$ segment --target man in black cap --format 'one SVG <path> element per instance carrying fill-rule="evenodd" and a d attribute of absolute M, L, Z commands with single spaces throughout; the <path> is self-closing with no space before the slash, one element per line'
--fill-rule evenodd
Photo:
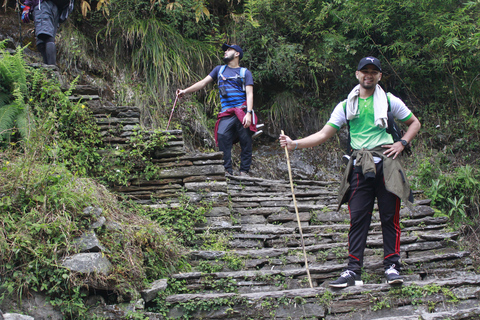
<path fill-rule="evenodd" d="M 233 174 L 231 155 L 232 145 L 239 141 L 241 148 L 241 153 L 240 176 L 248 176 L 252 159 L 252 134 L 257 131 L 256 126 L 256 117 L 253 110 L 253 78 L 251 72 L 245 68 L 240 67 L 239 62 L 243 56 L 243 51 L 240 46 L 234 44 L 230 45 L 225 44 L 221 47 L 224 52 L 223 61 L 227 64 L 217 66 L 202 80 L 183 90 L 177 89 L 177 95 L 181 98 L 184 94 L 194 92 L 204 88 L 207 84 L 217 80 L 218 84 L 222 109 L 218 116 L 217 122 L 215 126 L 215 139 L 220 151 L 224 152 L 224 165 L 227 176 Z"/>
<path fill-rule="evenodd" d="M 348 202 L 351 223 L 348 237 L 349 247 L 348 265 L 338 279 L 329 283 L 331 287 L 340 288 L 355 285 L 363 285 L 361 275 L 368 231 L 370 226 L 374 203 L 376 197 L 380 215 L 384 247 L 384 258 L 383 262 L 387 284 L 402 284 L 403 280 L 399 273 L 401 267 L 400 260 L 400 222 L 399 217 L 400 199 L 411 208 L 410 188 L 400 161 L 401 154 L 407 144 L 413 140 L 421 126 L 419 121 L 401 100 L 390 93 L 386 94 L 378 84 L 382 77 L 381 61 L 374 57 L 365 57 L 359 62 L 356 74 L 359 83 L 350 93 L 347 99 L 338 104 L 331 115 L 330 119 L 321 131 L 302 139 L 294 140 L 284 135 L 280 135 L 280 145 L 292 150 L 320 145 L 334 135 L 343 125 L 348 124 L 352 153 L 343 178 L 338 197 L 338 210 L 343 203 Z M 386 130 L 388 126 L 388 112 L 408 126 L 407 132 L 396 143 Z"/>

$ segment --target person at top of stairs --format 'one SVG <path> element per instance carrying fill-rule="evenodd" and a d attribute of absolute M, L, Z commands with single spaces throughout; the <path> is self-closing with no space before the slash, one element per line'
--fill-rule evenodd
<path fill-rule="evenodd" d="M 43 58 L 43 63 L 49 65 L 56 65 L 56 50 L 55 39 L 57 32 L 60 23 L 64 22 L 73 9 L 73 0 L 26 0 L 24 5 L 22 5 L 22 22 L 27 23 L 34 19 L 35 29 L 36 45 Z"/>

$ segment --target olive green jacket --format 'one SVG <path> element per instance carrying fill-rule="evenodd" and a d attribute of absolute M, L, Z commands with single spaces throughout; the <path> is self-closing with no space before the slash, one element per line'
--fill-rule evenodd
<path fill-rule="evenodd" d="M 363 174 L 367 176 L 370 175 L 375 174 L 376 168 L 373 160 L 373 156 L 382 158 L 383 164 L 384 179 L 387 191 L 391 192 L 400 198 L 407 206 L 411 210 L 413 210 L 413 199 L 410 187 L 401 163 L 400 156 L 395 159 L 386 156 L 382 153 L 386 150 L 381 147 L 377 147 L 370 150 L 363 149 L 354 151 L 350 159 L 344 174 L 342 180 L 338 196 L 338 206 L 337 211 L 339 210 L 342 204 L 348 202 L 348 199 L 350 187 L 350 178 L 354 168 L 352 160 L 357 159 L 356 166 L 361 166 Z"/>

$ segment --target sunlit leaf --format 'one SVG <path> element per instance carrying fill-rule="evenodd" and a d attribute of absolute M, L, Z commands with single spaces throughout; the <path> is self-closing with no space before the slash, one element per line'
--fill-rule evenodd
<path fill-rule="evenodd" d="M 173 10 L 175 7 L 180 8 L 183 6 L 180 3 L 176 2 L 171 2 L 169 3 L 168 3 L 166 7 L 168 11 L 169 10 Z"/>
<path fill-rule="evenodd" d="M 85 0 L 83 0 L 81 3 L 81 11 L 83 16 L 86 17 L 87 13 L 91 10 L 91 7 L 89 3 Z"/>

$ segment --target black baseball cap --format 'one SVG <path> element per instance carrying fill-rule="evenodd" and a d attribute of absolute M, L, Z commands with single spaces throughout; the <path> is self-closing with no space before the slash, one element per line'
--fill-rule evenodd
<path fill-rule="evenodd" d="M 222 45 L 222 50 L 225 51 L 229 49 L 230 48 L 234 49 L 235 51 L 239 52 L 239 59 L 242 59 L 243 55 L 243 51 L 240 46 L 236 45 L 229 45 L 225 43 L 225 44 Z"/>
<path fill-rule="evenodd" d="M 359 71 L 365 67 L 365 66 L 370 65 L 370 64 L 375 66 L 380 72 L 382 71 L 380 59 L 379 61 L 377 58 L 369 56 L 370 57 L 365 57 L 361 59 L 358 65 L 357 70 Z"/>

